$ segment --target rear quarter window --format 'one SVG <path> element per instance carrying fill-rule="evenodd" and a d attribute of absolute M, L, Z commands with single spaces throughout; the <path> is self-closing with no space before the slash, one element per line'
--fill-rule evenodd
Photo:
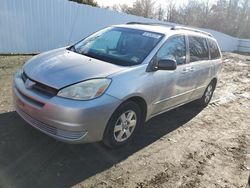
<path fill-rule="evenodd" d="M 209 45 L 211 59 L 216 59 L 221 58 L 221 56 L 218 46 L 216 42 L 210 39 L 208 39 L 208 47 Z"/>
<path fill-rule="evenodd" d="M 190 62 L 192 62 L 204 60 L 208 60 L 209 58 L 209 52 L 206 40 L 205 38 L 193 36 L 190 36 L 188 37 L 189 41 L 189 46 L 190 58 Z"/>

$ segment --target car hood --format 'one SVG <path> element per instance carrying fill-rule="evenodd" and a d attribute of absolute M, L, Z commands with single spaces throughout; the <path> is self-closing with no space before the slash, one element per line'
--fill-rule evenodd
<path fill-rule="evenodd" d="M 35 56 L 26 63 L 23 68 L 26 75 L 31 79 L 54 88 L 59 89 L 72 84 L 89 79 L 96 78 L 106 77 L 110 75 L 126 69 L 126 67 L 116 65 L 105 62 L 81 55 L 65 49 L 57 49 Z"/>

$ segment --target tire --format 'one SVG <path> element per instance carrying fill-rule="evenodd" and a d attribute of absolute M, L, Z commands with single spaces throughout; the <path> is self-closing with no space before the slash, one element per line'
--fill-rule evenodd
<path fill-rule="evenodd" d="M 127 102 L 122 103 L 115 111 L 108 122 L 104 135 L 103 142 L 105 145 L 111 148 L 116 148 L 125 145 L 131 141 L 136 135 L 141 126 L 142 122 L 142 111 L 139 105 L 135 102 L 131 101 L 127 101 Z"/>
<path fill-rule="evenodd" d="M 248 181 L 248 188 L 250 188 L 250 176 L 249 174 Z"/>
<path fill-rule="evenodd" d="M 213 93 L 215 89 L 216 84 L 215 83 L 213 80 L 207 87 L 201 99 L 198 100 L 197 103 L 199 107 L 205 108 L 209 103 L 210 102 L 213 95 Z"/>

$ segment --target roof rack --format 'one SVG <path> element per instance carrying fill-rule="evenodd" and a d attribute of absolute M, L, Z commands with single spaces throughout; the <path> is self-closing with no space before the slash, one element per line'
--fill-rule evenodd
<path fill-rule="evenodd" d="M 172 30 L 184 30 L 196 32 L 200 33 L 213 37 L 213 35 L 207 32 L 197 29 L 188 27 L 179 26 L 175 26 L 170 29 Z"/>
<path fill-rule="evenodd" d="M 171 27 L 171 30 L 184 30 L 191 31 L 204 34 L 209 36 L 213 37 L 213 35 L 207 32 L 197 29 L 194 28 L 181 26 L 176 24 L 164 23 L 159 23 L 155 22 L 157 23 L 151 22 L 153 23 L 147 22 L 129 22 L 125 24 L 133 25 L 132 24 L 148 25 L 162 26 Z"/>
<path fill-rule="evenodd" d="M 148 25 L 149 25 L 149 23 L 143 22 L 127 22 L 126 24 L 130 25 L 135 24 Z"/>
<path fill-rule="evenodd" d="M 125 23 L 129 25 L 135 24 L 144 25 L 153 25 L 158 26 L 156 25 L 161 26 L 173 27 L 176 25 L 174 24 L 160 23 L 155 22 L 157 23 L 151 22 L 153 23 L 147 22 L 127 22 L 129 23 Z"/>

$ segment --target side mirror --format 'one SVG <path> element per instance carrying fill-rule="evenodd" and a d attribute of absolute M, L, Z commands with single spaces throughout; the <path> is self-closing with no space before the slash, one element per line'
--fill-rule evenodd
<path fill-rule="evenodd" d="M 158 71 L 159 70 L 175 70 L 177 68 L 177 64 L 175 60 L 169 59 L 161 59 L 163 60 L 159 60 L 156 65 Z"/>

